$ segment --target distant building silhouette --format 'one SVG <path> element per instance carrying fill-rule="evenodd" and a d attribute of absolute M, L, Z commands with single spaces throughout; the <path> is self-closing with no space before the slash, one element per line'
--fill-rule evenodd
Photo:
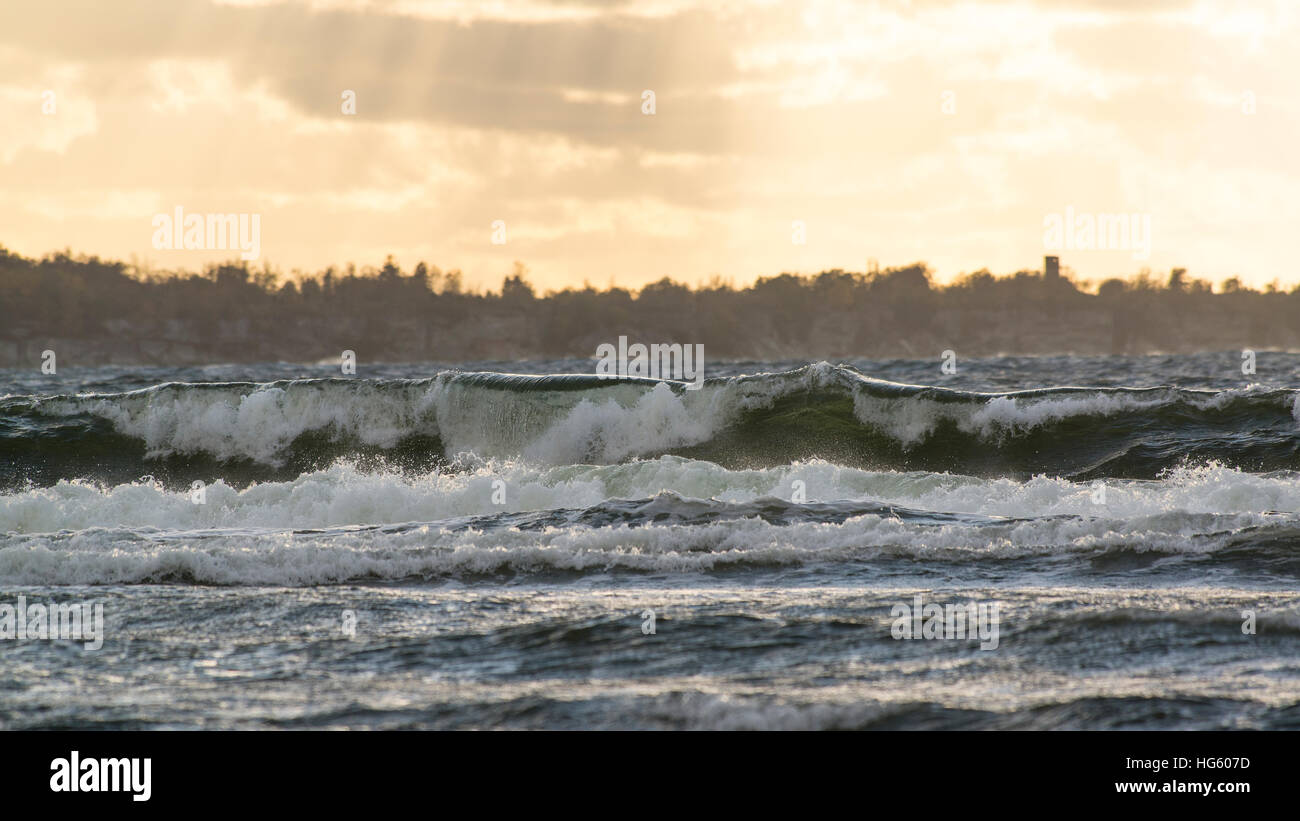
<path fill-rule="evenodd" d="M 1045 256 L 1045 279 L 1048 281 L 1054 281 L 1059 280 L 1060 276 L 1059 256 Z"/>

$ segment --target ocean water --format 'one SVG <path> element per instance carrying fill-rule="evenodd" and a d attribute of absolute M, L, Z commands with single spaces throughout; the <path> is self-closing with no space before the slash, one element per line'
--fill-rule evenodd
<path fill-rule="evenodd" d="M 329 365 L 232 365 L 203 368 L 66 367 L 56 375 L 0 370 L 0 635 L 5 605 L 102 607 L 102 643 L 27 634 L 0 639 L 0 728 L 91 728 L 1208 729 L 1300 727 L 1300 355 L 1263 352 L 1248 376 L 1239 352 L 1185 356 L 961 359 L 954 375 L 929 360 L 707 363 L 703 389 L 645 380 L 598 381 L 591 360 L 364 366 L 352 377 Z M 993 632 L 896 638 L 916 604 L 974 608 Z"/>

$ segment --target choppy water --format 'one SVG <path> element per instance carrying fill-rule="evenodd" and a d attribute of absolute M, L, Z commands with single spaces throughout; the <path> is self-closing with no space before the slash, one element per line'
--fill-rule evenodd
<path fill-rule="evenodd" d="M 0 373 L 0 603 L 102 603 L 106 637 L 96 651 L 75 640 L 0 639 L 0 727 L 1219 728 L 1300 726 L 1300 354 L 1261 353 L 1253 376 L 1233 352 L 1180 357 L 1000 358 L 960 362 L 958 374 L 941 374 L 938 361 L 708 364 L 703 390 L 645 381 L 596 381 L 590 360 L 362 368 L 354 378 L 322 365 L 64 369 L 57 375 Z M 998 606 L 998 647 L 982 651 L 979 639 L 895 640 L 895 606 L 925 603 Z"/>

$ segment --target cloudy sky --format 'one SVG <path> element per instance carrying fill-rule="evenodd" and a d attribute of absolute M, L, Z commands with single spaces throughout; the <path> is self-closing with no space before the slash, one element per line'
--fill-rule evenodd
<path fill-rule="evenodd" d="M 1051 215 L 1135 214 L 1150 220 L 1149 255 L 1135 236 L 1112 249 L 1061 249 L 1064 264 L 1089 279 L 1183 266 L 1216 282 L 1234 274 L 1254 284 L 1300 282 L 1293 237 L 1300 222 L 1300 57 L 1296 3 L 1093 0 L 1026 2 L 732 2 L 728 0 L 500 0 L 496 2 L 389 0 L 43 0 L 0 3 L 0 245 L 33 256 L 64 248 L 176 269 L 232 257 L 230 251 L 168 251 L 153 247 L 153 215 L 172 212 L 260 214 L 262 260 L 286 271 L 338 264 L 378 265 L 390 253 L 408 270 L 419 260 L 464 271 L 467 283 L 493 289 L 520 259 L 542 289 L 582 283 L 635 287 L 666 275 L 695 284 L 718 274 L 741 285 L 761 275 L 927 261 L 941 280 L 984 267 L 998 273 L 1040 267 Z M 355 114 L 344 113 L 344 91 L 355 93 Z M 504 222 L 504 245 L 492 242 L 497 220 Z"/>

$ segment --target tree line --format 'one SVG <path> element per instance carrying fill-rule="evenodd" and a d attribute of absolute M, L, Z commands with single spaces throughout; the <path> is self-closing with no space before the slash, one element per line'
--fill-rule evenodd
<path fill-rule="evenodd" d="M 238 262 L 210 265 L 200 272 L 140 270 L 121 262 L 62 252 L 35 259 L 0 249 L 0 364 L 18 365 L 42 346 L 60 344 L 84 362 L 183 364 L 220 361 L 319 361 L 348 348 L 369 361 L 460 361 L 593 355 L 597 346 L 623 335 L 638 341 L 701 343 L 711 358 L 740 359 L 930 356 L 949 348 L 970 355 L 1005 353 L 1132 353 L 1236 348 L 1300 348 L 1300 288 L 1252 290 L 1234 276 L 1216 287 L 1180 268 L 1158 277 L 1145 270 L 1133 277 L 1108 279 L 1094 288 L 1067 275 L 1054 279 L 1029 269 L 998 277 L 983 269 L 938 286 L 924 262 L 865 273 L 833 269 L 810 275 L 780 273 L 739 288 L 718 279 L 694 288 L 667 277 L 636 290 L 586 285 L 538 294 L 519 262 L 498 291 L 467 291 L 461 273 L 422 263 L 405 272 L 390 256 L 380 268 L 343 268 L 285 277 L 270 267 Z"/>

